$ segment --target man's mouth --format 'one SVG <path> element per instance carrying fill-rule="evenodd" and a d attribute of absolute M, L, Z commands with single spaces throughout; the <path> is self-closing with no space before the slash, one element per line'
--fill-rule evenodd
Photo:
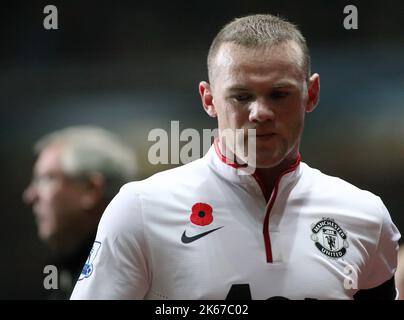
<path fill-rule="evenodd" d="M 276 135 L 273 133 L 257 133 L 256 136 L 258 138 L 266 138 Z"/>

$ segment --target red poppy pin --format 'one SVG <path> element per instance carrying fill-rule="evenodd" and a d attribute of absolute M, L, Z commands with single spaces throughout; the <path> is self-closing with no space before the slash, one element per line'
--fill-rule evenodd
<path fill-rule="evenodd" d="M 212 213 L 213 209 L 212 208 L 209 204 L 203 203 L 197 203 L 192 206 L 192 213 L 190 219 L 193 224 L 201 226 L 205 226 L 211 224 L 213 221 L 213 217 Z"/>

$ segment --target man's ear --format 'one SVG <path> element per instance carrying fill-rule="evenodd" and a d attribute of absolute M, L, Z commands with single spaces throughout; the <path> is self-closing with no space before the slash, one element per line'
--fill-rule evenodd
<path fill-rule="evenodd" d="M 104 200 L 105 194 L 105 180 L 104 176 L 98 173 L 94 173 L 84 182 L 85 184 L 84 188 L 82 189 L 82 193 L 80 199 L 80 203 L 83 209 L 89 210 L 97 206 Z"/>
<path fill-rule="evenodd" d="M 315 73 L 310 77 L 308 85 L 308 97 L 306 105 L 306 112 L 312 112 L 316 107 L 319 101 L 320 95 L 320 78 L 319 74 Z"/>
<path fill-rule="evenodd" d="M 204 109 L 208 114 L 211 117 L 217 117 L 217 114 L 213 99 L 212 91 L 209 83 L 202 81 L 199 85 L 199 91 Z"/>

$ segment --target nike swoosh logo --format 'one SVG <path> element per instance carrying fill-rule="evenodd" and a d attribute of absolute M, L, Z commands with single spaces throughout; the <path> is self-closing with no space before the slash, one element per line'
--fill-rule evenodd
<path fill-rule="evenodd" d="M 182 235 L 181 240 L 184 244 L 187 244 L 195 241 L 217 230 L 223 228 L 223 226 L 216 228 L 205 232 L 197 235 L 193 236 L 190 237 L 186 236 L 186 231 L 184 231 Z"/>

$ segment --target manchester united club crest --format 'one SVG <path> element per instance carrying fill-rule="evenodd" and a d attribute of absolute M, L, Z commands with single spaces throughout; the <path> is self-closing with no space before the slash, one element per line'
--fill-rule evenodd
<path fill-rule="evenodd" d="M 344 256 L 347 250 L 348 246 L 347 235 L 345 231 L 332 219 L 328 218 L 323 218 L 322 220 L 316 223 L 311 225 L 311 229 L 312 233 L 311 238 L 315 243 L 315 246 L 325 255 L 332 258 L 340 258 Z"/>

